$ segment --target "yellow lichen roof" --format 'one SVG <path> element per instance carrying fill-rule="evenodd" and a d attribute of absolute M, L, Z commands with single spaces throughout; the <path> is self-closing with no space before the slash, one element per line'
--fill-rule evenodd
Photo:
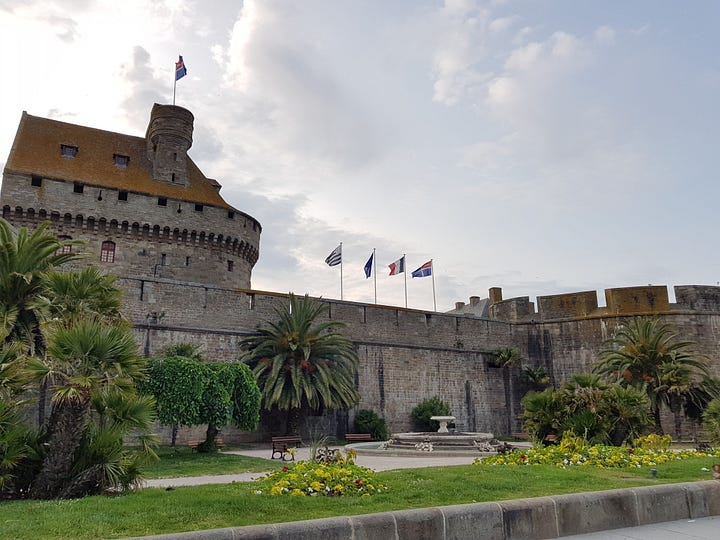
<path fill-rule="evenodd" d="M 187 160 L 189 185 L 185 187 L 152 180 L 150 162 L 146 156 L 146 139 L 29 115 L 24 112 L 6 165 L 7 172 L 38 175 L 42 177 L 81 182 L 86 184 L 116 189 L 233 209 L 218 193 L 216 181 L 205 177 L 189 156 Z M 76 158 L 61 157 L 61 145 L 68 145 L 78 147 Z M 114 154 L 129 156 L 129 164 L 125 169 L 114 165 Z"/>

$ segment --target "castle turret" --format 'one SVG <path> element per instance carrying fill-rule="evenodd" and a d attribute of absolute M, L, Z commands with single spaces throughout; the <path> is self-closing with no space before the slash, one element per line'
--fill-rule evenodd
<path fill-rule="evenodd" d="M 150 121 L 146 132 L 147 154 L 152 167 L 152 176 L 155 181 L 165 182 L 188 186 L 187 152 L 192 145 L 192 138 L 194 117 L 191 112 L 184 108 L 173 105 L 163 105 L 155 103 L 152 109 Z"/>

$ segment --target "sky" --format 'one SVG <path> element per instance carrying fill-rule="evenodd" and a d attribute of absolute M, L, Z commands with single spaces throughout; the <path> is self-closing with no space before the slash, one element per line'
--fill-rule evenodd
<path fill-rule="evenodd" d="M 720 185 L 717 168 L 720 82 L 720 2 L 659 0 L 392 0 L 205 0 L 66 0 L 60 1 L 0 0 L 0 167 L 4 167 L 22 112 L 143 137 L 153 103 L 172 103 L 175 60 L 182 54 L 189 73 L 177 83 L 176 102 L 195 114 L 194 144 L 189 153 L 207 177 L 219 179 L 225 200 L 262 223 L 260 258 L 251 276 L 253 289 L 340 298 L 340 266 L 330 267 L 323 260 L 343 242 L 343 298 L 350 301 L 374 302 L 374 279 L 366 279 L 362 267 L 376 248 L 378 304 L 405 306 L 405 276 L 389 276 L 388 265 L 405 254 L 408 273 L 432 258 L 437 311 L 446 311 L 472 296 L 486 297 L 488 287 L 502 287 L 504 298 L 597 290 L 602 306 L 604 288 L 649 285 L 717 284 L 720 279 L 720 255 L 716 239 Z M 408 308 L 433 309 L 433 279 L 407 275 Z"/>

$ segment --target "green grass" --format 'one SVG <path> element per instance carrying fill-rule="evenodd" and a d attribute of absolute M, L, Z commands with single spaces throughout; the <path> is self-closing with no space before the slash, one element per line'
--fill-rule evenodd
<path fill-rule="evenodd" d="M 518 498 L 686 481 L 709 479 L 710 473 L 700 470 L 713 464 L 713 458 L 694 458 L 657 466 L 658 478 L 653 480 L 648 469 L 601 469 L 586 467 L 562 469 L 552 466 L 491 467 L 474 465 L 389 471 L 377 473 L 379 479 L 390 486 L 390 492 L 363 498 L 282 497 L 253 494 L 257 486 L 251 483 L 179 488 L 173 490 L 149 489 L 123 496 L 111 497 L 92 497 L 71 501 L 16 501 L 0 503 L 0 536 L 5 539 L 66 538 L 114 538 L 283 521 L 289 521 L 413 508 Z"/>
<path fill-rule="evenodd" d="M 158 451 L 159 461 L 143 468 L 144 476 L 149 479 L 194 476 L 232 474 L 250 472 L 264 472 L 271 471 L 283 465 L 277 461 L 223 453 L 208 454 L 192 452 L 190 448 L 182 447 L 161 447 Z"/>

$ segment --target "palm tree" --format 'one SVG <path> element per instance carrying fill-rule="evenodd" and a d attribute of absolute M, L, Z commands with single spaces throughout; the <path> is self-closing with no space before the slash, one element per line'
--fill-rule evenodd
<path fill-rule="evenodd" d="M 513 381 L 510 371 L 514 365 L 520 361 L 520 354 L 518 350 L 514 348 L 499 348 L 493 353 L 493 357 L 489 362 L 491 366 L 503 368 L 503 378 L 505 401 L 507 412 L 505 416 L 506 420 L 506 424 L 505 428 L 508 435 L 513 431 L 512 424 L 515 418 L 515 403 Z"/>
<path fill-rule="evenodd" d="M 261 391 L 263 407 L 269 411 L 273 406 L 288 411 L 287 433 L 299 434 L 300 411 L 304 408 L 319 410 L 326 408 L 342 409 L 354 406 L 359 400 L 359 395 L 355 388 L 355 379 L 358 363 L 358 357 L 351 341 L 335 331 L 344 325 L 338 322 L 317 322 L 318 318 L 327 312 L 327 306 L 311 299 L 307 296 L 299 298 L 290 293 L 288 307 L 276 310 L 279 322 L 264 321 L 268 328 L 259 328 L 255 334 L 243 340 L 242 346 L 245 350 L 242 359 L 252 367 Z"/>
<path fill-rule="evenodd" d="M 620 327 L 615 337 L 605 342 L 609 348 L 600 352 L 600 361 L 593 371 L 625 386 L 631 386 L 644 389 L 648 396 L 656 433 L 663 434 L 660 414 L 663 404 L 675 404 L 677 395 L 688 389 L 688 385 L 698 383 L 703 375 L 709 375 L 706 358 L 692 350 L 692 342 L 679 340 L 676 332 L 669 326 L 656 319 L 642 318 L 634 318 L 626 325 Z"/>
<path fill-rule="evenodd" d="M 62 248 L 81 245 L 80 241 L 60 241 L 48 231 L 48 224 L 43 224 L 31 232 L 24 228 L 15 231 L 6 221 L 0 218 L 0 326 L 0 337 L 5 343 L 17 342 L 22 344 L 27 354 L 31 356 L 42 355 L 45 347 L 43 335 L 40 329 L 43 302 L 39 298 L 45 288 L 44 275 L 47 271 L 80 257 L 79 253 L 67 252 Z M 44 424 L 45 402 L 45 388 L 41 386 L 38 402 L 38 425 Z"/>
<path fill-rule="evenodd" d="M 70 488 L 76 480 L 74 472 L 77 452 L 91 427 L 93 400 L 105 394 L 115 393 L 133 395 L 134 381 L 142 376 L 145 362 L 137 354 L 137 346 L 127 325 L 119 323 L 109 324 L 97 318 L 85 318 L 69 326 L 63 325 L 54 326 L 49 334 L 47 350 L 49 362 L 33 359 L 31 369 L 34 374 L 51 385 L 52 395 L 52 407 L 47 426 L 47 451 L 40 470 L 31 489 L 31 496 L 35 498 L 54 498 L 60 496 L 73 496 L 76 492 Z"/>

